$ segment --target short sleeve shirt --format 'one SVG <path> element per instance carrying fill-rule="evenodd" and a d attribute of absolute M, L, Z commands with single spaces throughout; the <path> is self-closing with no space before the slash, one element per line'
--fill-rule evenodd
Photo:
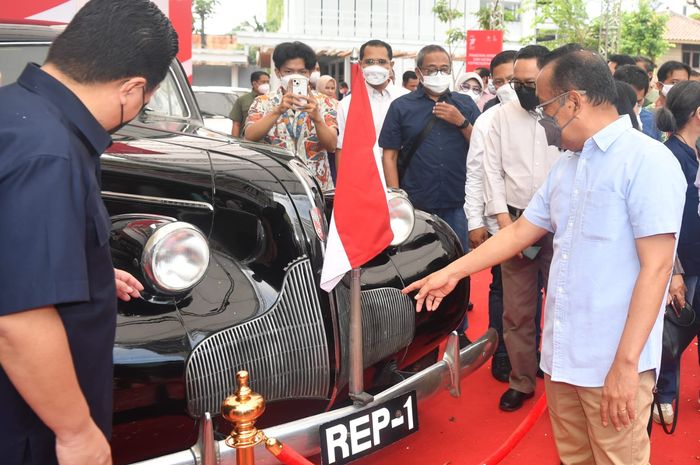
<path fill-rule="evenodd" d="M 0 208 L 3 217 L 0 224 L 0 283 L 0 317 L 38 307 L 55 306 L 64 325 L 79 383 L 96 424 L 110 438 L 112 403 L 112 355 L 116 323 L 116 296 L 114 275 L 109 246 L 110 219 L 101 199 L 99 156 L 111 143 L 110 137 L 77 97 L 66 87 L 35 65 L 29 64 L 16 83 L 0 88 Z M 0 455 L 4 464 L 22 464 L 24 451 L 30 446 L 33 463 L 55 463 L 53 436 L 23 400 L 0 367 Z"/>
<path fill-rule="evenodd" d="M 568 152 L 552 168 L 544 185 L 537 191 L 524 213 L 525 218 L 534 225 L 554 233 L 554 250 L 549 277 L 542 345 L 541 368 L 556 381 L 586 387 L 602 387 L 613 360 L 627 319 L 631 299 L 640 268 L 635 239 L 661 234 L 675 234 L 678 238 L 685 200 L 686 181 L 678 162 L 664 145 L 633 129 L 629 118 L 623 116 L 586 141 L 580 154 Z M 640 356 L 638 372 L 655 369 L 658 375 L 661 356 L 664 300 L 660 305 L 656 321 Z"/>
<path fill-rule="evenodd" d="M 314 123 L 306 112 L 298 112 L 290 110 L 280 116 L 268 133 L 263 137 L 262 142 L 292 151 L 299 158 L 304 162 L 318 181 L 323 190 L 333 189 L 333 185 L 327 151 L 323 149 L 317 135 Z M 258 96 L 254 101 L 249 110 L 246 122 L 246 128 L 273 111 L 281 102 L 283 95 L 281 89 L 274 93 Z M 327 126 L 337 131 L 337 101 L 320 93 L 312 92 L 316 99 L 323 119 Z"/>
<path fill-rule="evenodd" d="M 429 210 L 449 208 L 462 208 L 464 203 L 464 188 L 466 180 L 466 158 L 469 145 L 458 127 L 438 118 L 432 129 L 413 156 L 400 182 L 401 188 L 405 190 L 416 208 Z M 383 149 L 409 149 L 433 116 L 432 110 L 436 102 L 426 95 L 422 85 L 417 90 L 400 97 L 392 102 L 387 113 L 379 138 L 379 146 Z M 453 92 L 442 96 L 443 100 L 455 106 L 472 125 L 479 115 L 479 109 L 470 97 Z"/>
<path fill-rule="evenodd" d="M 256 93 L 252 91 L 241 96 L 235 101 L 230 115 L 230 119 L 234 122 L 238 122 L 242 125 L 244 124 L 250 107 L 257 95 Z"/>

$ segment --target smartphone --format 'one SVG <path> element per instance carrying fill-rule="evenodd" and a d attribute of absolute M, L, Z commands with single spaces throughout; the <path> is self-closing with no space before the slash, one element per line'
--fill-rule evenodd
<path fill-rule="evenodd" d="M 530 246 L 528 247 L 522 251 L 523 256 L 531 260 L 534 260 L 537 256 L 541 249 L 541 247 L 539 246 Z"/>
<path fill-rule="evenodd" d="M 291 78 L 292 90 L 292 94 L 296 96 L 300 96 L 304 97 L 308 96 L 308 82 L 309 82 L 307 78 Z M 296 110 L 300 110 L 306 104 L 306 100 L 307 99 L 303 98 L 299 100 L 303 101 L 301 105 L 295 105 L 294 108 Z"/>

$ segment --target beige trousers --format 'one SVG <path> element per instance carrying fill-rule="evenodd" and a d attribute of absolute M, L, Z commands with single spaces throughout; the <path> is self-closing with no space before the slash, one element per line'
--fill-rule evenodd
<path fill-rule="evenodd" d="M 504 340 L 512 368 L 508 387 L 524 393 L 534 392 L 538 365 L 537 358 L 535 319 L 537 309 L 538 275 L 541 271 L 546 287 L 553 252 L 552 245 L 552 234 L 547 234 L 534 245 L 542 247 L 535 259 L 531 260 L 525 257 L 521 258 L 515 257 L 501 264 L 503 292 L 503 330 Z"/>
<path fill-rule="evenodd" d="M 565 383 L 553 382 L 549 376 L 545 374 L 545 387 L 550 417 L 557 449 L 563 465 L 648 465 L 650 456 L 650 442 L 646 427 L 650 417 L 655 379 L 654 370 L 640 373 L 640 382 L 636 398 L 636 418 L 629 427 L 617 432 L 612 424 L 603 427 L 600 415 L 600 405 L 602 394 L 602 388 L 584 388 Z"/>

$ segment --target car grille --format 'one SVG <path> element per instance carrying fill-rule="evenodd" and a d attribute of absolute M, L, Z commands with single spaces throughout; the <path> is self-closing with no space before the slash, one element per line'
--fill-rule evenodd
<path fill-rule="evenodd" d="M 209 412 L 218 414 L 222 401 L 236 390 L 235 373 L 241 369 L 250 372 L 251 388 L 265 397 L 266 401 L 295 398 L 328 398 L 330 387 L 330 372 L 328 346 L 318 297 L 310 262 L 307 258 L 302 258 L 288 267 L 278 300 L 267 313 L 257 318 L 214 334 L 201 342 L 193 351 L 186 365 L 186 377 L 188 408 L 190 414 L 197 417 Z"/>
<path fill-rule="evenodd" d="M 410 298 L 394 288 L 379 288 L 361 291 L 361 301 L 363 336 L 363 364 L 366 368 L 408 346 L 413 339 L 415 331 L 415 308 Z M 350 289 L 341 283 L 336 288 L 336 294 L 338 305 L 339 323 L 341 343 L 342 364 L 340 376 L 340 386 L 348 381 L 349 357 L 349 327 Z"/>

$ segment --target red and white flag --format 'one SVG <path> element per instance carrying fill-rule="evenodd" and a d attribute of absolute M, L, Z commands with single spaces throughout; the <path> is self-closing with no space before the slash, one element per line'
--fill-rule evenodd
<path fill-rule="evenodd" d="M 367 88 L 359 64 L 355 63 L 352 67 L 352 92 L 346 124 L 341 161 L 338 171 L 333 211 L 321 279 L 321 287 L 329 293 L 349 270 L 360 267 L 375 257 L 389 245 L 393 239 L 386 195 L 379 173 L 373 150 L 377 136 L 375 132 Z"/>

